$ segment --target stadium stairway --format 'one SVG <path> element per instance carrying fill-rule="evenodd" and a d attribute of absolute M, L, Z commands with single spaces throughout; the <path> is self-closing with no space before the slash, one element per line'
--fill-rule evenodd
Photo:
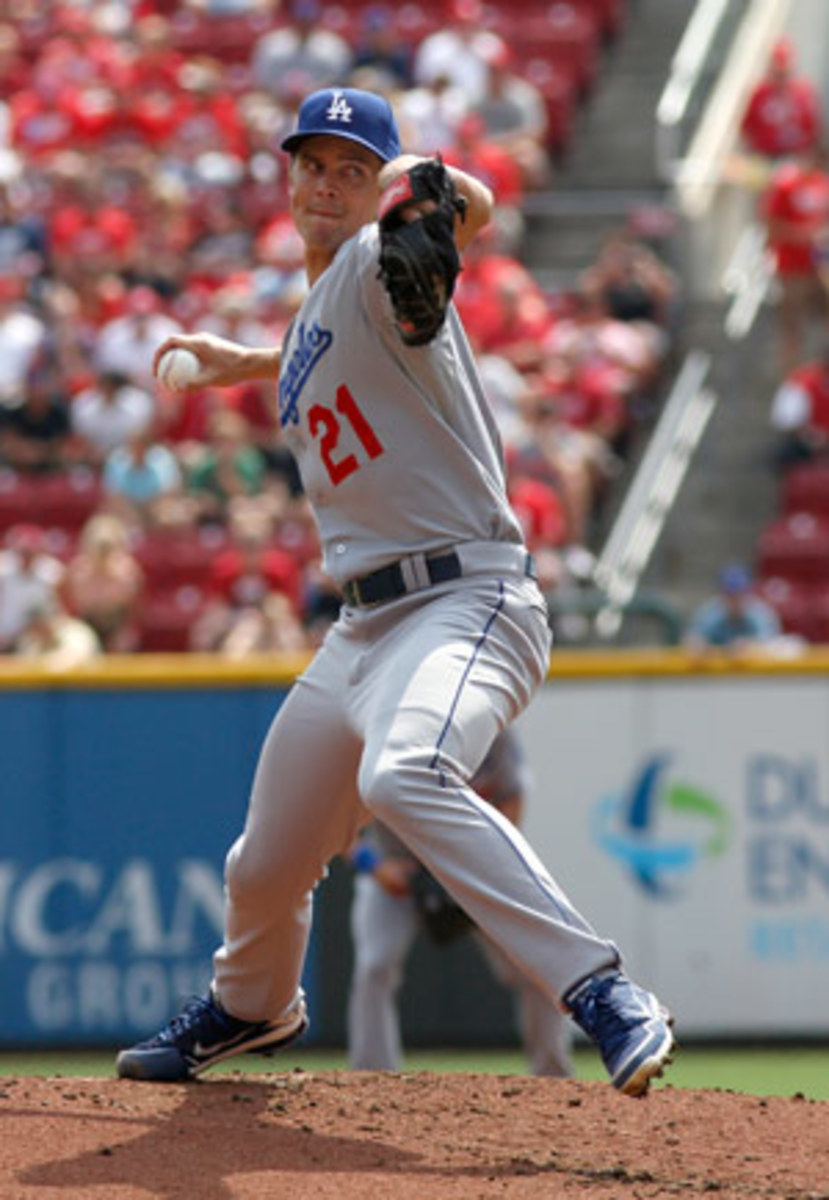
<path fill-rule="evenodd" d="M 655 111 L 673 56 L 694 7 L 694 0 L 632 0 L 623 34 L 609 50 L 596 92 L 584 107 L 572 154 L 557 169 L 553 190 L 533 198 L 527 213 L 526 260 L 544 284 L 553 290 L 572 287 L 580 271 L 592 261 L 605 235 L 633 217 L 674 267 L 670 199 L 665 183 L 658 177 L 655 158 Z M 691 347 L 703 348 L 712 357 L 710 384 L 720 399 L 641 585 L 663 594 L 683 617 L 713 589 L 718 567 L 735 558 L 753 564 L 760 532 L 778 507 L 777 483 L 770 469 L 769 403 L 777 381 L 774 310 L 763 308 L 748 339 L 735 343 L 724 335 L 725 298 L 704 303 L 683 303 L 678 315 L 673 370 Z M 618 484 L 596 547 L 623 497 L 636 463 L 635 455 Z M 647 439 L 647 427 L 640 441 L 640 453 Z"/>

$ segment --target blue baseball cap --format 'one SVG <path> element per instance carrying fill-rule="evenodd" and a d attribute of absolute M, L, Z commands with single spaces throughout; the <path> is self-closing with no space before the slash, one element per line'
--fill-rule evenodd
<path fill-rule="evenodd" d="M 374 152 L 382 161 L 387 162 L 399 156 L 401 152 L 398 130 L 392 108 L 386 99 L 374 93 L 352 88 L 328 88 L 311 93 L 303 102 L 299 110 L 296 130 L 282 141 L 281 148 L 291 154 L 306 137 L 314 135 L 330 135 L 342 137 L 357 143 Z"/>
<path fill-rule="evenodd" d="M 741 594 L 750 590 L 752 583 L 752 577 L 750 572 L 743 564 L 734 563 L 726 566 L 719 572 L 719 584 L 721 591 L 728 595 L 734 595 Z"/>

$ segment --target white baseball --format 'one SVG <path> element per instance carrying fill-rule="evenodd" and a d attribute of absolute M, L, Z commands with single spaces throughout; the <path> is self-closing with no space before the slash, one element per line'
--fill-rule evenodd
<path fill-rule="evenodd" d="M 180 347 L 175 347 L 165 352 L 159 362 L 157 372 L 158 377 L 167 388 L 173 391 L 183 391 L 192 385 L 201 371 L 201 364 L 199 358 L 190 350 Z"/>

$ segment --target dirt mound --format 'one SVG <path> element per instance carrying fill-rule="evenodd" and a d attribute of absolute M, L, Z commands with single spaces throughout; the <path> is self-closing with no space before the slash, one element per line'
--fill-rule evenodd
<path fill-rule="evenodd" d="M 153 1085 L 106 1079 L 0 1078 L 0 1197 L 4 1200 L 146 1200 L 147 1196 L 176 1200 L 313 1200 L 327 1198 L 364 1200 L 505 1197 L 628 1200 L 715 1195 L 721 1200 L 761 1197 L 777 1200 L 829 1200 L 829 1104 L 801 1099 L 762 1098 L 660 1087 L 644 1100 L 629 1100 L 601 1083 L 481 1075 L 294 1073 L 222 1076 L 188 1085 Z"/>

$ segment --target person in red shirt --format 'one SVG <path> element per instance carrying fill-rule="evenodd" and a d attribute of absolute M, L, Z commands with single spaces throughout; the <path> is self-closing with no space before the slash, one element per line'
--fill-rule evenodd
<path fill-rule="evenodd" d="M 767 73 L 758 83 L 750 96 L 741 124 L 741 133 L 744 144 L 753 153 L 772 160 L 799 154 L 815 147 L 821 135 L 822 109 L 817 89 L 811 81 L 796 75 L 794 69 L 794 51 L 790 42 L 781 39 L 773 49 Z"/>
<path fill-rule="evenodd" d="M 210 599 L 192 631 L 193 650 L 217 651 L 242 615 L 253 610 L 260 612 L 270 597 L 277 595 L 286 598 L 295 617 L 300 614 L 302 603 L 302 577 L 299 563 L 289 552 L 275 544 L 273 521 L 263 510 L 252 505 L 234 508 L 230 525 L 231 544 L 215 556 L 209 585 Z"/>
<path fill-rule="evenodd" d="M 788 374 L 776 392 L 772 403 L 771 423 L 778 440 L 774 452 L 774 465 L 783 471 L 796 464 L 820 458 L 826 460 L 829 455 L 829 341 L 827 339 L 818 358 L 800 365 Z"/>
<path fill-rule="evenodd" d="M 488 137 L 484 120 L 478 113 L 470 113 L 458 124 L 455 135 L 455 145 L 445 151 L 443 157 L 445 162 L 473 175 L 484 183 L 492 190 L 497 205 L 510 208 L 519 208 L 523 200 L 524 189 L 520 167 L 514 157 L 502 146 Z"/>
<path fill-rule="evenodd" d="M 80 160 L 64 158 L 63 192 L 55 204 L 48 223 L 48 233 L 54 262 L 62 278 L 73 281 L 80 272 L 89 273 L 95 269 L 100 273 L 123 270 L 129 264 L 137 242 L 138 230 L 135 218 L 120 204 L 111 202 L 100 189 L 100 177 L 93 171 L 82 172 Z"/>
<path fill-rule="evenodd" d="M 791 371 L 802 357 L 802 347 L 810 317 L 825 320 L 827 295 L 824 280 L 829 233 L 829 156 L 824 145 L 818 145 L 790 163 L 786 163 L 776 168 L 764 197 L 764 207 L 770 247 L 773 253 L 780 290 L 780 354 L 783 372 Z"/>

